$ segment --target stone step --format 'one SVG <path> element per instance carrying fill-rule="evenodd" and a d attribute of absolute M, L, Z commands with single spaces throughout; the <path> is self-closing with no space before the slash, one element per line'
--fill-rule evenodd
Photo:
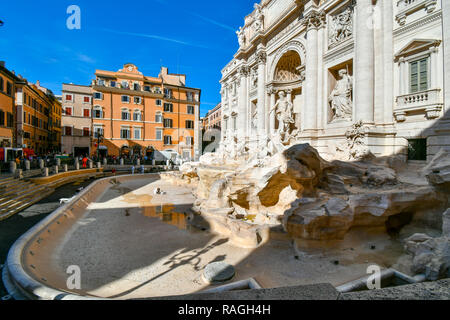
<path fill-rule="evenodd" d="M 44 192 L 41 192 L 33 197 L 28 199 L 28 198 L 23 201 L 24 202 L 19 202 L 16 206 L 12 207 L 8 210 L 2 211 L 0 211 L 0 221 L 5 219 L 29 207 L 44 198 L 53 193 L 53 191 L 55 190 L 46 188 L 47 189 L 49 189 Z"/>
<path fill-rule="evenodd" d="M 45 186 L 39 186 L 36 188 L 34 188 L 22 194 L 18 197 L 16 197 L 5 202 L 0 204 L 0 214 L 1 214 L 13 208 L 24 201 L 27 201 L 27 199 L 32 198 L 36 195 L 38 195 L 50 189 Z"/>
<path fill-rule="evenodd" d="M 41 187 L 41 186 L 30 183 L 32 182 L 29 182 L 25 183 L 21 183 L 17 185 L 18 186 L 11 189 L 12 190 L 5 193 L 1 194 L 0 199 L 0 205 L 5 202 L 11 200 L 17 199 L 22 195 L 26 194 L 36 189 Z"/>
<path fill-rule="evenodd" d="M 32 183 L 27 181 L 18 181 L 11 185 L 2 192 L 0 194 L 0 201 L 5 198 L 9 198 L 7 196 L 11 194 L 17 194 L 18 191 L 20 194 L 20 190 L 24 191 L 32 185 Z"/>

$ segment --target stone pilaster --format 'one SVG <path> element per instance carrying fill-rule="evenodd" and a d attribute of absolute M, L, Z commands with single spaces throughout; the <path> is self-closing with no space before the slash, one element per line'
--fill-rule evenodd
<path fill-rule="evenodd" d="M 357 0 L 356 27 L 355 50 L 355 63 L 354 68 L 355 90 L 354 94 L 355 100 L 355 117 L 354 121 L 362 120 L 366 124 L 374 124 L 374 43 L 373 20 L 373 9 L 372 0 Z"/>
<path fill-rule="evenodd" d="M 444 107 L 445 114 L 443 118 L 450 119 L 450 2 L 443 0 L 442 3 L 442 8 L 443 30 L 444 62 Z"/>
<path fill-rule="evenodd" d="M 249 68 L 246 66 L 241 66 L 238 71 L 240 79 L 240 85 L 238 101 L 238 107 L 237 126 L 238 130 L 237 134 L 239 139 L 247 137 L 247 105 L 248 101 L 247 94 L 247 79 Z"/>
<path fill-rule="evenodd" d="M 318 90 L 318 29 L 322 26 L 324 19 L 324 15 L 316 11 L 312 11 L 304 18 L 303 22 L 307 29 L 306 32 L 307 41 L 306 48 L 306 64 L 305 87 L 305 101 L 304 124 L 304 131 L 313 131 L 317 129 Z"/>
<path fill-rule="evenodd" d="M 264 51 L 260 51 L 257 53 L 258 73 L 258 79 L 257 92 L 258 100 L 257 104 L 258 130 L 258 135 L 261 137 L 265 135 L 265 99 L 266 95 L 265 90 L 265 80 L 266 58 L 266 54 Z"/>
<path fill-rule="evenodd" d="M 269 133 L 272 134 L 275 132 L 275 122 L 276 112 L 274 109 L 271 113 L 269 110 Z M 270 110 L 275 105 L 276 101 L 276 91 L 274 88 L 270 88 L 268 92 L 270 95 Z"/>
<path fill-rule="evenodd" d="M 383 44 L 384 48 L 384 106 L 384 123 L 389 124 L 393 123 L 393 117 L 394 95 L 393 86 L 394 88 L 393 75 L 393 63 L 394 59 L 393 36 L 393 1 L 382 1 L 383 9 L 383 34 L 384 40 Z"/>

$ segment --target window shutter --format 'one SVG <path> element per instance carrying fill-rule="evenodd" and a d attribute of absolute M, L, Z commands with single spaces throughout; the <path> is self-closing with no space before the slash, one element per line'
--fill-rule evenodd
<path fill-rule="evenodd" d="M 418 73 L 418 63 L 417 61 L 410 63 L 410 89 L 411 93 L 414 93 L 418 91 L 418 78 L 419 74 Z"/>
<path fill-rule="evenodd" d="M 420 91 L 423 91 L 428 89 L 428 59 L 424 59 L 420 61 Z"/>

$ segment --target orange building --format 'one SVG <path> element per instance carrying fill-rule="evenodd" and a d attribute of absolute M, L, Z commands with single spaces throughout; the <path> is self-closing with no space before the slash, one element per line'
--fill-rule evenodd
<path fill-rule="evenodd" d="M 168 73 L 168 69 L 163 67 L 158 77 L 144 76 L 134 64 L 125 64 L 123 68 L 116 72 L 110 71 L 96 70 L 96 79 L 92 82 L 93 96 L 92 108 L 94 143 L 92 148 L 94 155 L 97 151 L 103 155 L 146 155 L 162 161 L 170 154 L 176 154 L 185 159 L 193 159 L 199 156 L 200 133 L 199 126 L 200 89 L 185 87 L 186 75 L 172 74 Z M 98 139 L 99 135 L 103 138 L 98 145 Z"/>
<path fill-rule="evenodd" d="M 16 127 L 17 129 L 17 146 L 24 148 L 31 149 L 38 154 L 45 154 L 49 152 L 60 152 L 61 138 L 61 104 L 56 98 L 51 91 L 41 86 L 38 80 L 36 84 L 29 83 L 26 79 L 20 78 L 16 84 L 16 97 L 17 119 Z"/>
<path fill-rule="evenodd" d="M 15 119 L 14 115 L 15 95 L 15 84 L 18 79 L 12 72 L 5 68 L 4 62 L 0 62 L 0 147 L 15 147 L 15 125 L 14 127 Z"/>

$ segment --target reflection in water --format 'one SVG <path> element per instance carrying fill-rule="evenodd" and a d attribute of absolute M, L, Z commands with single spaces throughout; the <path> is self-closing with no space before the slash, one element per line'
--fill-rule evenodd
<path fill-rule="evenodd" d="M 171 204 L 165 204 L 161 206 L 150 206 L 142 207 L 141 210 L 142 214 L 147 217 L 158 218 L 163 222 L 174 226 L 182 230 L 187 230 L 191 232 L 200 231 L 196 228 L 188 223 L 189 216 L 187 214 L 174 211 L 175 210 L 175 206 Z"/>

